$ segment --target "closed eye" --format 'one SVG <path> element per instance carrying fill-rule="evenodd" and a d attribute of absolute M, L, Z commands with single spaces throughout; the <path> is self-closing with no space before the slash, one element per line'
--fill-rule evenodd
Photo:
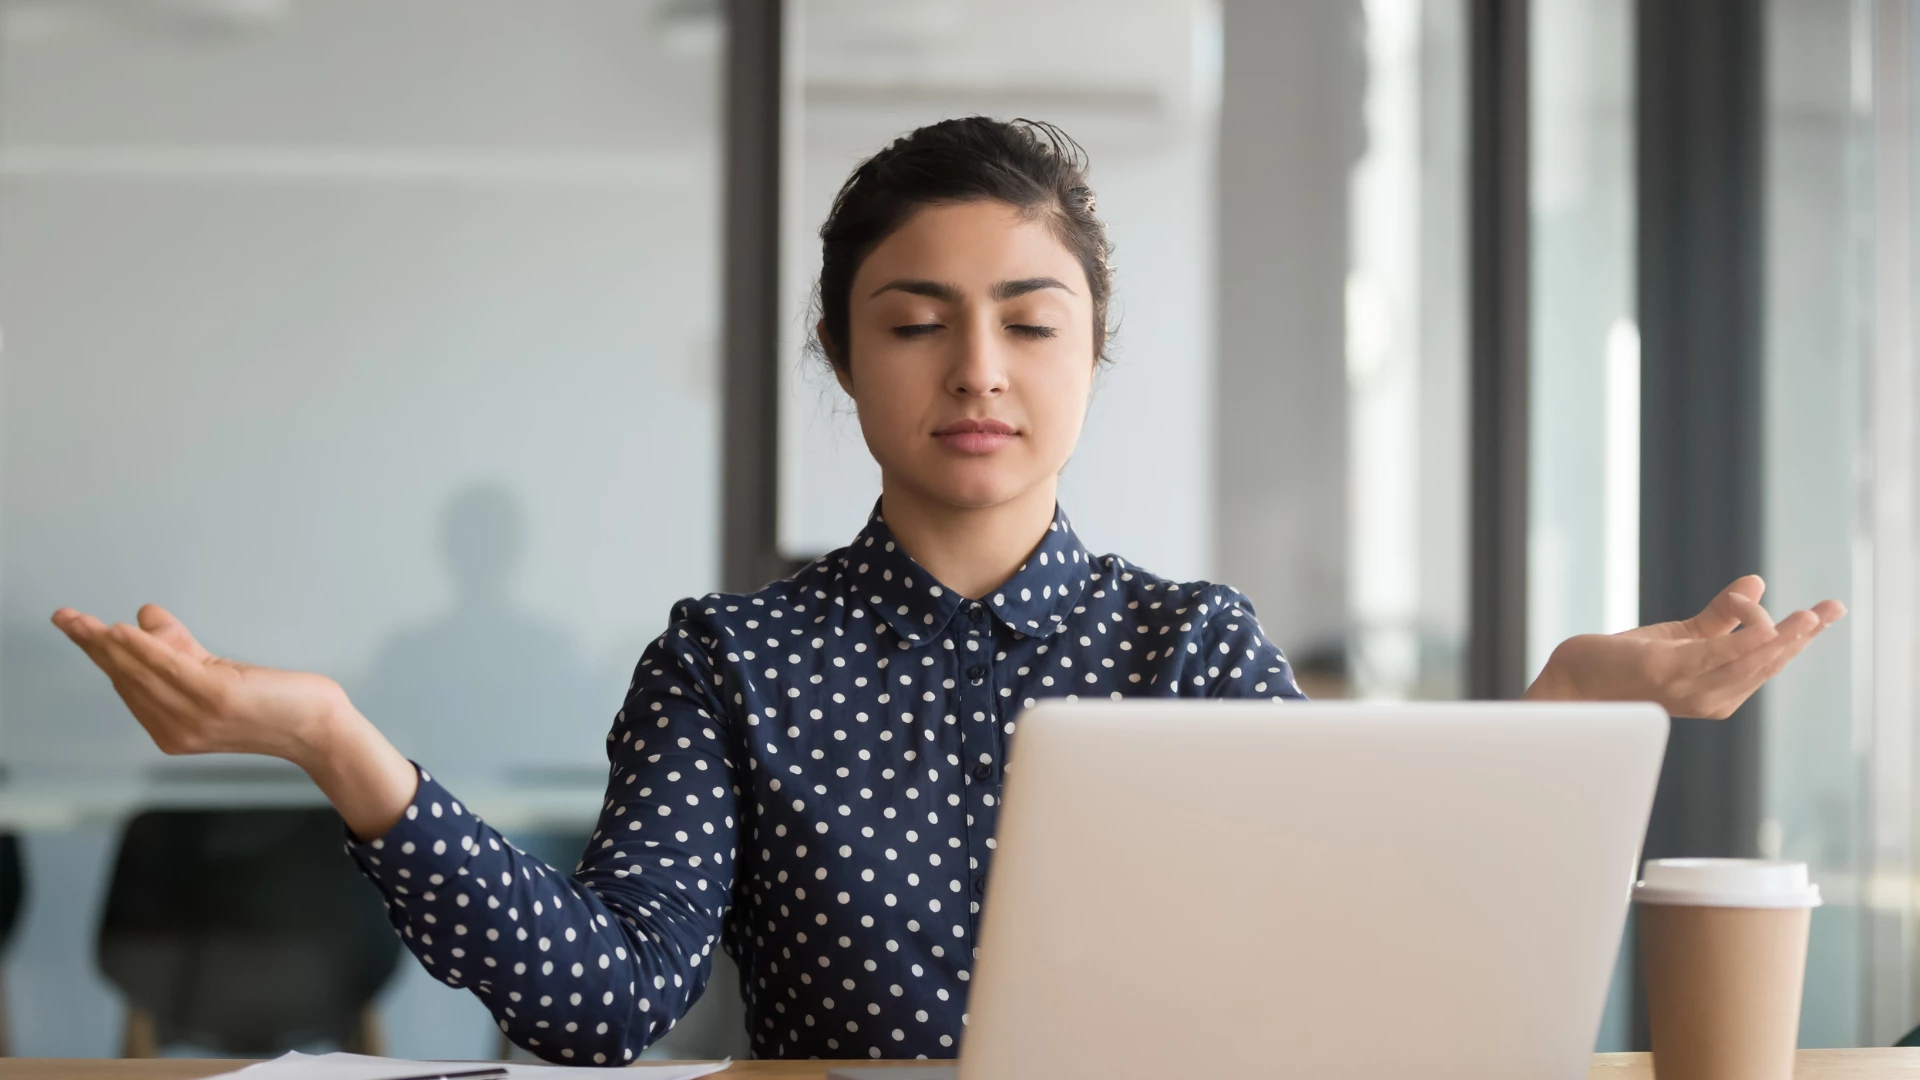
<path fill-rule="evenodd" d="M 892 331 L 898 338 L 909 339 L 922 337 L 935 332 L 943 328 L 942 324 L 936 323 L 925 323 L 923 324 L 910 324 L 893 327 Z"/>
<path fill-rule="evenodd" d="M 1038 339 L 1045 338 L 1053 338 L 1056 334 L 1056 329 L 1050 326 L 1027 324 L 1009 324 L 1007 329 L 1019 336 Z"/>

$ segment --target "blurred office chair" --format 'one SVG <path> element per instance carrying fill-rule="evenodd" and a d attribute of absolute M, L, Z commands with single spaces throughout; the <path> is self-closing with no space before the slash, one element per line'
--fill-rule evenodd
<path fill-rule="evenodd" d="M 0 955 L 4 955 L 10 944 L 22 910 L 24 893 L 24 867 L 18 839 L 14 834 L 0 834 Z M 10 1030 L 7 1024 L 6 996 L 4 979 L 0 977 L 0 1056 L 12 1056 Z"/>
<path fill-rule="evenodd" d="M 378 897 L 343 851 L 344 829 L 333 810 L 265 809 L 244 811 L 157 811 L 135 817 L 123 834 L 99 932 L 98 955 L 101 971 L 129 1000 L 124 1055 L 153 1057 L 163 1046 L 184 1043 L 237 1055 L 259 1056 L 324 1042 L 362 1053 L 379 1053 L 381 1038 L 370 1002 L 392 973 L 402 951 Z"/>

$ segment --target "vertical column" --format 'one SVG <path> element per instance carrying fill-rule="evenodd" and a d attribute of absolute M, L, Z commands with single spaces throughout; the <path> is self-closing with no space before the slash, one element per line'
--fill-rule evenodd
<path fill-rule="evenodd" d="M 1526 642 L 1529 312 L 1528 0 L 1472 0 L 1469 8 L 1470 210 L 1470 425 L 1471 510 L 1468 695 L 1478 699 L 1517 698 L 1526 688 Z"/>
<path fill-rule="evenodd" d="M 1913 180 L 1912 157 L 1914 20 L 1909 0 L 1880 0 L 1872 5 L 1871 49 L 1873 130 L 1873 339 L 1864 391 L 1867 448 L 1868 564 L 1855 578 L 1864 585 L 1856 599 L 1856 647 L 1867 662 L 1856 666 L 1867 684 L 1856 689 L 1871 723 L 1872 752 L 1869 758 L 1869 862 L 1862 892 L 1868 920 L 1863 946 L 1867 985 L 1866 1042 L 1876 1046 L 1902 1037 L 1916 1026 L 1915 821 L 1914 778 L 1920 771 L 1914 728 L 1920 678 L 1915 669 L 1917 591 L 1915 565 L 1920 555 L 1914 508 L 1920 497 L 1914 430 L 1920 407 L 1916 390 L 1912 311 Z"/>
<path fill-rule="evenodd" d="M 725 79 L 725 178 L 723 254 L 722 568 L 723 588 L 746 592 L 791 571 L 777 550 L 779 249 L 783 0 L 735 0 L 727 4 L 728 40 Z"/>
<path fill-rule="evenodd" d="M 1650 622 L 1691 616 L 1734 576 L 1760 565 L 1762 189 L 1762 6 L 1754 0 L 1704 0 L 1683 4 L 1644 0 L 1637 9 L 1638 288 L 1642 349 L 1642 619 Z M 1676 720 L 1648 840 L 1648 855 L 1745 855 L 1756 847 L 1759 730 L 1748 708 L 1727 721 Z"/>
<path fill-rule="evenodd" d="M 1642 361 L 1640 613 L 1646 623 L 1695 614 L 1731 578 L 1758 568 L 1761 561 L 1763 173 L 1763 4 L 1757 0 L 1640 0 L 1636 7 L 1637 289 Z M 1675 719 L 1646 843 L 1645 856 L 1744 856 L 1756 853 L 1759 816 L 1760 730 L 1752 703 L 1726 721 Z M 1636 1008 L 1635 1044 L 1646 1046 L 1644 1010 Z"/>

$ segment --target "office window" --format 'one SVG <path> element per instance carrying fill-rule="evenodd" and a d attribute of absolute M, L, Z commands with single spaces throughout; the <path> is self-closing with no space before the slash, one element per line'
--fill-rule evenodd
<path fill-rule="evenodd" d="M 1220 274 L 1215 496 L 1217 572 L 1250 594 L 1271 637 L 1289 651 L 1306 692 L 1316 697 L 1447 698 L 1462 693 L 1467 599 L 1466 44 L 1464 4 L 1383 0 L 1337 4 L 1271 4 L 1248 1 L 1225 5 L 1225 89 L 1221 141 Z"/>
<path fill-rule="evenodd" d="M 1528 571 L 1528 671 L 1536 675 L 1557 643 L 1574 634 L 1623 630 L 1638 625 L 1640 416 L 1638 332 L 1634 312 L 1634 227 L 1632 11 L 1631 0 L 1544 0 L 1531 7 L 1530 185 L 1532 245 Z"/>
<path fill-rule="evenodd" d="M 13 788 L 41 780 L 76 793 L 148 780 L 165 762 L 90 665 L 46 621 L 60 604 L 128 620 L 143 600 L 169 604 L 216 652 L 334 675 L 393 740 L 477 804 L 521 805 L 520 824 L 587 832 L 605 772 L 604 737 L 639 652 L 663 626 L 673 600 L 717 586 L 720 66 L 725 34 L 717 5 L 593 0 L 525 5 L 484 0 L 369 0 L 83 4 L 21 0 L 0 7 L 0 381 L 0 746 Z M 35 992 L 10 995 L 15 1052 L 110 1054 L 119 1006 L 92 974 L 91 924 L 115 825 L 79 801 L 48 811 L 74 828 L 29 833 L 29 919 L 12 968 Z M 479 1004 L 428 985 L 429 1004 L 393 1019 L 391 1049 L 428 1056 L 489 1056 L 495 1036 Z"/>
<path fill-rule="evenodd" d="M 1576 634 L 1625 630 L 1639 624 L 1640 409 L 1639 340 L 1635 317 L 1633 11 L 1631 0 L 1543 0 L 1530 7 L 1529 165 L 1531 244 L 1527 634 L 1528 678 L 1537 674 L 1558 642 Z M 1596 1050 L 1631 1048 L 1632 937 L 1622 945 Z"/>
<path fill-rule="evenodd" d="M 1775 682 L 1764 697 L 1763 820 L 1757 842 L 1762 853 L 1807 861 L 1828 902 L 1814 916 L 1801 1033 L 1803 1046 L 1885 1045 L 1920 1024 L 1915 989 L 1916 826 L 1914 737 L 1920 686 L 1915 674 L 1917 545 L 1913 509 L 1920 494 L 1913 319 L 1915 25 L 1905 4 L 1768 3 L 1765 422 L 1765 573 L 1779 605 L 1800 605 L 1825 595 L 1845 598 L 1852 613 Z"/>
<path fill-rule="evenodd" d="M 1363 141 L 1349 178 L 1348 261 L 1343 296 L 1348 472 L 1347 553 L 1348 667 L 1355 696 L 1428 700 L 1461 696 L 1466 628 L 1467 473 L 1465 16 L 1463 4 L 1370 0 L 1360 6 L 1365 86 L 1360 100 Z"/>

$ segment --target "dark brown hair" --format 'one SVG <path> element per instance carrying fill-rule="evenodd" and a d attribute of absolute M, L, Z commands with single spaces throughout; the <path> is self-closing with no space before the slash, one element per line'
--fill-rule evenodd
<path fill-rule="evenodd" d="M 1092 298 L 1095 359 L 1106 360 L 1108 304 L 1111 290 L 1110 245 L 1086 176 L 1087 160 L 1082 147 L 1048 122 L 970 117 L 943 121 L 914 130 L 859 165 L 840 189 L 821 231 L 823 260 L 814 302 L 827 339 L 826 359 L 838 370 L 848 363 L 851 288 L 858 269 L 875 248 L 920 209 L 931 204 L 991 200 L 1005 203 L 1048 223 L 1083 268 Z"/>

